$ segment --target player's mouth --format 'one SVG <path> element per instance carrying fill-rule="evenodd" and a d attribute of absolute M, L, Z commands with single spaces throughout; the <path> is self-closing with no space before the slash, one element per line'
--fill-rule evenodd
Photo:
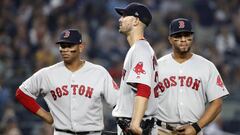
<path fill-rule="evenodd" d="M 68 58 L 71 57 L 67 54 L 62 54 L 62 57 L 64 58 Z"/>
<path fill-rule="evenodd" d="M 180 47 L 188 47 L 188 44 L 184 43 L 183 43 L 178 46 Z"/>
<path fill-rule="evenodd" d="M 180 46 L 179 48 L 184 50 L 190 48 L 187 46 Z"/>
<path fill-rule="evenodd" d="M 185 44 L 183 45 L 179 45 L 180 50 L 181 49 L 185 49 L 184 50 L 188 48 L 189 48 L 189 46 Z"/>
<path fill-rule="evenodd" d="M 181 45 L 178 47 L 189 47 L 186 45 Z"/>
<path fill-rule="evenodd" d="M 119 27 L 123 26 L 122 25 L 122 23 L 119 23 Z"/>

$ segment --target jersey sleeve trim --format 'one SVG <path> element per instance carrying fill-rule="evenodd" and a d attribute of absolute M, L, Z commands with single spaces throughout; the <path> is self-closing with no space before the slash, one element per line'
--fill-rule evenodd
<path fill-rule="evenodd" d="M 151 88 L 147 85 L 139 83 L 137 85 L 137 92 L 136 96 L 141 96 L 142 97 L 149 98 L 151 93 Z"/>
<path fill-rule="evenodd" d="M 26 109 L 35 114 L 40 108 L 40 105 L 31 97 L 22 92 L 22 91 L 21 89 L 17 89 L 16 94 L 16 98 Z"/>

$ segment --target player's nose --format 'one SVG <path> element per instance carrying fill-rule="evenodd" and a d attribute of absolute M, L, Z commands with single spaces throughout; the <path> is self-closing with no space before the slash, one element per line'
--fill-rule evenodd
<path fill-rule="evenodd" d="M 122 15 L 119 19 L 119 22 L 122 22 L 123 16 Z"/>
<path fill-rule="evenodd" d="M 187 38 L 185 36 L 181 36 L 180 40 L 181 38 L 181 41 L 186 41 Z"/>
<path fill-rule="evenodd" d="M 66 47 L 63 48 L 61 47 L 59 48 L 60 52 L 68 52 L 70 48 Z"/>

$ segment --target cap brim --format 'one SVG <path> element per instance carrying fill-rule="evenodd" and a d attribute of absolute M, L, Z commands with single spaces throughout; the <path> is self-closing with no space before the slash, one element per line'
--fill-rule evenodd
<path fill-rule="evenodd" d="M 122 16 L 124 14 L 125 10 L 126 9 L 119 8 L 115 8 L 115 10 L 118 14 Z"/>
<path fill-rule="evenodd" d="M 61 41 L 57 41 L 56 44 L 74 44 L 72 45 L 76 44 L 80 44 L 79 43 L 75 43 L 66 41 L 64 40 L 59 40 Z"/>
<path fill-rule="evenodd" d="M 180 33 L 185 33 L 183 32 L 189 33 L 193 33 L 191 34 L 195 33 L 193 31 L 183 30 L 179 30 L 181 31 L 174 32 L 170 34 L 170 36 Z"/>

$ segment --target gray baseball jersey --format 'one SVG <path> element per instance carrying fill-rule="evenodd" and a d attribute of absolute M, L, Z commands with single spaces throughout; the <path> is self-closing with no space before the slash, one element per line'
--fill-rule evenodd
<path fill-rule="evenodd" d="M 149 98 L 148 103 L 147 109 L 145 113 L 145 115 L 154 115 L 156 112 L 157 107 L 156 104 L 157 101 L 154 94 L 154 88 L 157 87 L 158 80 L 157 73 L 157 63 L 156 58 L 154 52 L 149 43 L 145 40 L 139 40 L 134 43 L 129 50 L 126 56 L 123 67 L 123 71 L 119 93 L 119 98 L 116 106 L 113 111 L 113 116 L 116 117 L 124 117 L 131 118 L 132 116 L 133 110 L 134 100 L 136 93 L 135 83 L 141 83 L 147 85 L 151 88 L 151 94 Z"/>
<path fill-rule="evenodd" d="M 204 112 L 206 103 L 210 102 L 216 99 L 224 96 L 229 94 L 229 93 L 224 84 L 219 73 L 213 63 L 204 58 L 200 56 L 195 54 L 188 60 L 181 64 L 177 62 L 173 59 L 171 53 L 158 60 L 159 70 L 159 88 L 158 109 L 158 113 L 157 118 L 165 122 L 179 122 L 183 123 L 188 122 L 194 122 L 198 121 Z"/>
<path fill-rule="evenodd" d="M 102 98 L 104 98 L 109 105 L 113 106 L 116 104 L 118 91 L 118 87 L 109 74 L 102 66 L 96 65 L 86 61 L 82 68 L 74 72 L 72 72 L 66 68 L 63 62 L 61 62 L 49 67 L 41 69 L 23 83 L 20 88 L 24 93 L 36 99 L 39 94 L 43 95 L 44 99 L 47 103 L 54 120 L 54 127 L 61 129 L 65 129 L 75 131 L 94 131 L 103 130 L 104 127 L 103 122 Z"/>

